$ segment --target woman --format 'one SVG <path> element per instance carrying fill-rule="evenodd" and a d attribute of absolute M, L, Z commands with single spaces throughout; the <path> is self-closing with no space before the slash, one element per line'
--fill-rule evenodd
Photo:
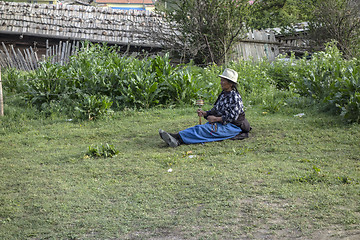
<path fill-rule="evenodd" d="M 160 136 L 169 146 L 174 147 L 178 146 L 183 143 L 188 144 L 210 142 L 215 141 L 219 141 L 227 139 L 243 139 L 248 137 L 248 133 L 251 129 L 249 122 L 245 118 L 244 105 L 243 107 L 242 99 L 237 89 L 237 80 L 238 76 L 237 72 L 228 68 L 224 70 L 222 76 L 220 74 L 222 91 L 215 103 L 213 108 L 208 111 L 198 110 L 198 116 L 203 117 L 209 121 L 203 125 L 197 125 L 184 130 L 176 134 L 168 133 L 160 129 L 159 132 Z"/>

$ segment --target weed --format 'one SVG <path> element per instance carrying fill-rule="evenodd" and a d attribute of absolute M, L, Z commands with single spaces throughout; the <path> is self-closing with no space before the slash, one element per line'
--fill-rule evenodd
<path fill-rule="evenodd" d="M 93 120 L 106 115 L 111 112 L 110 108 L 113 102 L 107 97 L 105 96 L 98 96 L 100 97 L 94 96 L 86 96 L 88 97 L 84 98 L 83 102 L 79 103 L 79 106 L 75 108 L 79 113 L 81 115 L 80 118 L 84 119 Z"/>
<path fill-rule="evenodd" d="M 347 176 L 342 176 L 337 178 L 339 179 L 341 183 L 345 184 L 349 184 L 353 183 L 353 179 L 352 179 Z"/>
<path fill-rule="evenodd" d="M 321 169 L 314 165 L 313 164 L 312 170 L 310 173 L 302 177 L 297 177 L 292 180 L 292 181 L 297 181 L 303 183 L 311 183 L 309 184 L 323 183 L 328 182 L 328 175 L 322 172 Z"/>
<path fill-rule="evenodd" d="M 106 158 L 113 157 L 119 153 L 119 150 L 116 150 L 114 146 L 107 143 L 106 144 L 102 144 L 99 146 L 89 146 L 88 151 L 86 155 L 92 157 L 102 157 Z"/>

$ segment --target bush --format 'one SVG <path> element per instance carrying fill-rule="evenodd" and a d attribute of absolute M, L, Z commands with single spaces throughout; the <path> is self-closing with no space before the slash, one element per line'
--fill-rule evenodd
<path fill-rule="evenodd" d="M 82 100 L 84 102 L 80 102 L 78 106 L 74 109 L 79 112 L 80 118 L 84 119 L 93 120 L 108 114 L 110 110 L 110 108 L 113 102 L 107 97 L 105 96 L 88 96 Z"/>
<path fill-rule="evenodd" d="M 292 74 L 293 78 L 292 90 L 300 94 L 301 96 L 310 97 L 327 105 L 329 110 L 341 115 L 347 120 L 351 122 L 360 122 L 360 65 L 358 59 L 348 60 L 344 60 L 340 52 L 334 44 L 327 45 L 325 52 L 321 52 L 314 54 L 311 60 L 302 59 L 297 62 L 297 67 Z"/>
<path fill-rule="evenodd" d="M 107 143 L 105 144 L 103 144 L 95 146 L 89 146 L 88 149 L 86 156 L 93 157 L 98 157 L 109 158 L 113 157 L 119 153 L 119 150 L 115 149 L 116 148 L 112 145 Z"/>
<path fill-rule="evenodd" d="M 291 72 L 292 72 L 297 69 L 296 68 L 296 60 L 293 54 L 290 58 L 286 58 L 285 56 L 281 55 L 277 58 L 277 59 L 268 66 L 266 73 L 269 77 L 269 78 L 273 80 L 276 85 L 277 88 L 281 90 L 289 90 L 289 86 L 291 83 L 293 79 L 291 77 Z"/>
<path fill-rule="evenodd" d="M 356 59 L 350 60 L 344 60 L 341 54 L 334 44 L 327 45 L 325 52 L 320 52 L 313 55 L 311 61 L 306 58 L 296 60 L 296 64 L 292 64 L 293 57 L 289 64 L 279 60 L 271 64 L 266 61 L 257 62 L 247 61 L 232 62 L 225 66 L 210 65 L 204 68 L 197 67 L 192 64 L 172 66 L 169 55 L 143 58 L 128 57 L 120 54 L 117 48 L 104 45 L 89 44 L 64 66 L 48 62 L 42 63 L 39 69 L 27 73 L 14 70 L 7 70 L 2 74 L 5 92 L 19 94 L 31 105 L 48 115 L 59 113 L 72 117 L 95 119 L 107 114 L 112 111 L 110 107 L 116 110 L 121 110 L 127 108 L 145 109 L 158 106 L 176 106 L 190 104 L 194 105 L 197 99 L 201 98 L 208 104 L 213 104 L 221 91 L 218 75 L 227 67 L 235 69 L 239 73 L 238 88 L 246 107 L 253 105 L 262 105 L 267 112 L 278 112 L 287 104 L 304 105 L 304 101 L 325 104 L 330 112 L 341 115 L 350 122 L 360 122 L 360 61 Z M 301 103 L 297 104 L 295 99 L 300 99 Z"/>
<path fill-rule="evenodd" d="M 105 46 L 87 43 L 78 54 L 72 57 L 68 64 L 64 66 L 47 62 L 40 64 L 40 68 L 32 72 L 17 74 L 19 71 L 12 70 L 6 75 L 7 88 L 16 90 L 23 95 L 27 102 L 41 111 L 66 113 L 70 117 L 77 117 L 94 119 L 107 113 L 111 106 L 119 110 L 126 108 L 147 108 L 158 106 L 189 104 L 194 103 L 199 96 L 200 83 L 187 66 L 181 66 L 173 67 L 170 63 L 170 59 L 168 55 L 153 58 L 147 57 L 140 59 L 119 54 L 118 48 Z M 23 85 L 16 84 L 22 78 Z"/>

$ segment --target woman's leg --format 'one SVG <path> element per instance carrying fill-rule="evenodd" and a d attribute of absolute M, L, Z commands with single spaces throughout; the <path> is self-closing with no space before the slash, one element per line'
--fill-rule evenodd
<path fill-rule="evenodd" d="M 233 137 L 237 135 L 242 131 L 241 128 L 231 123 L 224 125 L 220 123 L 216 123 L 216 125 L 211 124 L 207 123 L 202 125 L 197 125 L 181 131 L 178 133 L 185 144 L 202 143 L 208 142 L 225 140 Z"/>
<path fill-rule="evenodd" d="M 161 129 L 159 129 L 159 134 L 162 139 L 171 147 L 176 147 L 180 145 L 180 144 L 179 140 L 178 140 L 170 134 Z"/>
<path fill-rule="evenodd" d="M 178 141 L 180 145 L 183 144 L 184 144 L 184 143 L 179 133 L 174 133 L 176 134 L 172 133 L 169 133 L 171 136 L 178 140 Z"/>

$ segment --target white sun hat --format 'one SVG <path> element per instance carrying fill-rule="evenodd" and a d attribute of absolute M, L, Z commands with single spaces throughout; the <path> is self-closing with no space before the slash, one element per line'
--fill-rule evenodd
<path fill-rule="evenodd" d="M 226 68 L 222 74 L 223 75 L 219 75 L 219 77 L 224 78 L 228 80 L 237 84 L 238 73 L 234 70 L 229 68 Z"/>

